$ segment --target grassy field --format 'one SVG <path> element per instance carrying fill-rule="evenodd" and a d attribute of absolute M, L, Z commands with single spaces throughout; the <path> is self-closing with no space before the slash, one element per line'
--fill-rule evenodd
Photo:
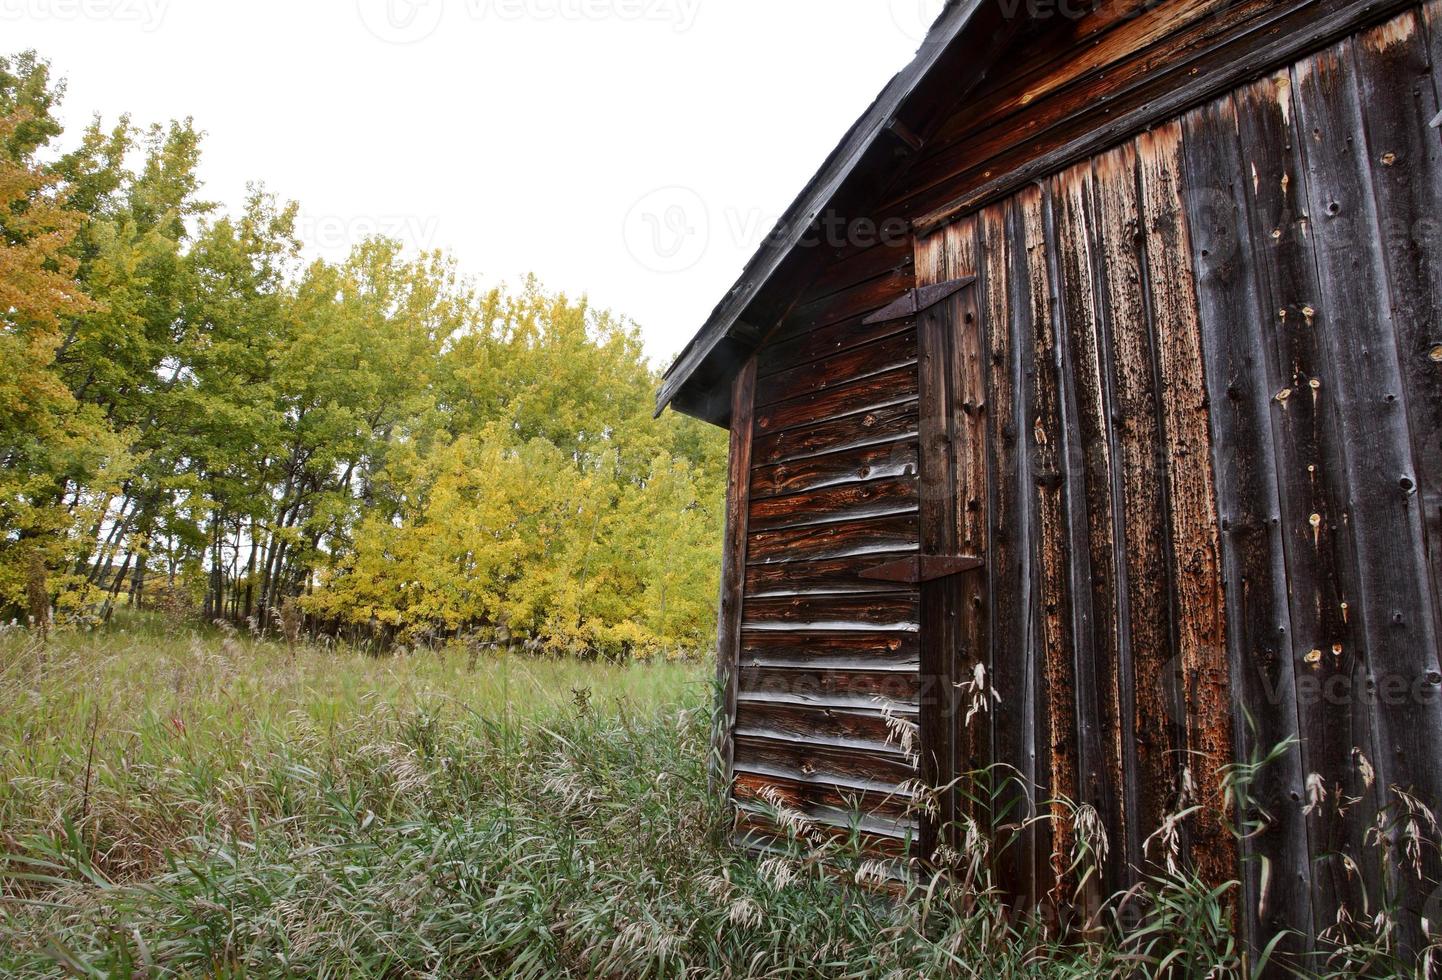
<path fill-rule="evenodd" d="M 796 853 L 757 861 L 726 847 L 729 823 L 706 789 L 710 670 L 697 664 L 613 666 L 471 657 L 461 650 L 376 659 L 340 650 L 281 646 L 134 618 L 99 636 L 56 638 L 43 652 L 21 633 L 0 642 L 0 936 L 0 976 L 192 977 L 809 976 L 1131 977 L 1151 973 L 1170 955 L 1192 976 L 1240 975 L 1220 896 L 1182 881 L 1158 884 L 1147 923 L 1124 937 L 1105 928 L 1077 947 L 1054 947 L 1031 926 L 1016 926 L 975 886 L 939 889 L 899 903 L 837 871 L 852 856 L 835 850 L 825 862 L 802 857 L 809 830 L 801 816 L 779 807 L 773 818 L 794 829 Z"/>

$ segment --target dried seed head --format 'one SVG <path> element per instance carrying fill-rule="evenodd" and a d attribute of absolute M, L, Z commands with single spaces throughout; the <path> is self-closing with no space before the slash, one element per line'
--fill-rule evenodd
<path fill-rule="evenodd" d="M 798 838 L 806 836 L 812 830 L 812 822 L 807 815 L 791 806 L 787 799 L 774 787 L 767 787 L 759 793 L 764 802 L 773 809 L 776 822 L 792 836 Z"/>
<path fill-rule="evenodd" d="M 1109 854 L 1109 841 L 1105 825 L 1100 813 L 1092 805 L 1084 805 L 1077 809 L 1073 822 L 1078 841 L 1094 855 L 1098 864 L 1105 863 Z"/>
<path fill-rule="evenodd" d="M 727 916 L 731 924 L 743 928 L 753 928 L 760 925 L 763 919 L 763 910 L 759 903 L 748 897 L 743 897 L 731 903 L 728 909 Z"/>
<path fill-rule="evenodd" d="M 777 891 L 783 890 L 795 883 L 798 879 L 797 873 L 789 861 L 781 857 L 769 857 L 758 866 L 758 872 L 762 879 L 772 886 Z"/>
<path fill-rule="evenodd" d="M 1143 852 L 1148 853 L 1154 841 L 1160 844 L 1169 874 L 1177 877 L 1180 873 L 1181 836 L 1180 831 L 1184 817 L 1183 812 L 1165 816 L 1161 827 L 1143 842 Z"/>
<path fill-rule="evenodd" d="M 1000 693 L 988 685 L 988 677 L 985 665 L 977 662 L 973 669 L 971 680 L 954 684 L 954 687 L 963 695 L 969 699 L 968 709 L 964 719 L 964 726 L 969 726 L 977 714 L 990 712 L 992 703 L 1000 704 L 1002 699 Z"/>
<path fill-rule="evenodd" d="M 1318 809 L 1327 799 L 1327 789 L 1325 779 L 1321 774 L 1313 773 L 1307 779 L 1307 796 L 1308 802 L 1303 811 L 1304 815 L 1310 815 Z"/>
<path fill-rule="evenodd" d="M 897 716 L 891 702 L 882 698 L 873 698 L 874 702 L 881 706 L 883 718 L 888 728 L 888 743 L 896 745 L 913 765 L 919 765 L 920 761 L 918 746 L 920 731 L 918 723 Z"/>
<path fill-rule="evenodd" d="M 1375 783 L 1375 771 L 1372 765 L 1360 748 L 1354 747 L 1353 752 L 1354 761 L 1364 781 L 1366 788 L 1370 790 Z"/>
<path fill-rule="evenodd" d="M 890 868 L 884 861 L 871 860 L 862 863 L 858 868 L 855 875 L 856 882 L 861 885 L 882 885 L 888 882 L 890 878 Z"/>

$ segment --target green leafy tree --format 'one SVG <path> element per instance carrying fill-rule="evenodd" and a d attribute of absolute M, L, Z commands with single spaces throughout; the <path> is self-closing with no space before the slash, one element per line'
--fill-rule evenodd
<path fill-rule="evenodd" d="M 202 199 L 198 172 L 203 137 L 190 120 L 146 127 L 94 118 L 68 150 L 55 111 L 65 92 L 40 58 L 24 55 L 0 61 L 0 530 L 0 603 L 10 610 L 56 599 L 77 615 L 106 617 L 117 605 L 163 594 L 168 607 L 195 599 L 198 613 L 270 628 L 301 606 L 313 627 L 418 643 L 476 634 L 556 653 L 620 657 L 704 646 L 713 628 L 726 443 L 719 432 L 679 416 L 651 419 L 655 384 L 635 323 L 526 279 L 519 290 L 478 292 L 444 253 L 413 254 L 384 237 L 360 242 L 344 261 L 301 264 L 295 207 L 255 186 L 233 215 Z"/>

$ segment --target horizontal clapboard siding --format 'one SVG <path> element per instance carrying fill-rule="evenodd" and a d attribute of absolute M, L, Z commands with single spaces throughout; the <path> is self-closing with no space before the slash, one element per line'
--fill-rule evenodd
<path fill-rule="evenodd" d="M 917 399 L 910 398 L 857 415 L 850 415 L 774 434 L 758 434 L 755 440 L 754 464 L 762 468 L 762 479 L 775 479 L 764 467 L 811 459 L 820 456 L 880 446 L 889 446 L 891 452 L 905 452 L 908 447 L 915 451 L 917 444 L 919 419 Z"/>
<path fill-rule="evenodd" d="M 917 334 L 908 319 L 865 326 L 864 316 L 893 300 L 912 283 L 910 262 L 898 262 L 894 249 L 853 256 L 817 280 L 815 298 L 804 300 L 759 351 L 749 476 L 747 552 L 735 716 L 735 797 L 740 808 L 740 837 L 749 847 L 777 847 L 786 834 L 767 820 L 778 804 L 800 813 L 829 835 L 863 831 L 857 840 L 873 858 L 904 859 L 919 832 L 907 786 L 918 772 L 902 733 L 916 727 L 922 690 L 919 668 L 920 594 L 915 586 L 866 579 L 865 570 L 918 553 L 919 538 Z"/>
<path fill-rule="evenodd" d="M 859 416 L 863 428 L 868 418 L 877 411 L 915 401 L 918 396 L 918 380 L 915 366 L 909 366 L 845 383 L 822 393 L 807 393 L 757 410 L 757 436 L 769 435 L 793 428 L 808 427 L 819 422 Z"/>

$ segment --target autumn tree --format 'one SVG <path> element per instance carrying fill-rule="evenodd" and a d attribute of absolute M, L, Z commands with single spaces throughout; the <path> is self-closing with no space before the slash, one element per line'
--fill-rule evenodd
<path fill-rule="evenodd" d="M 54 110 L 64 94 L 43 61 L 28 55 L 0 63 L 0 433 L 5 465 L 0 477 L 0 603 L 57 602 L 73 617 L 103 620 L 122 604 L 143 605 L 158 590 L 208 619 L 226 618 L 263 631 L 303 610 L 312 628 L 380 641 L 437 642 L 485 636 L 557 653 L 620 656 L 702 647 L 713 629 L 726 443 L 718 432 L 687 418 L 650 416 L 656 378 L 634 323 L 526 279 L 517 290 L 478 290 L 443 252 L 416 254 L 383 237 L 359 242 L 344 261 L 304 263 L 294 205 L 254 186 L 235 214 L 205 201 L 198 175 L 203 139 L 190 120 L 147 126 L 93 119 L 67 151 Z"/>

